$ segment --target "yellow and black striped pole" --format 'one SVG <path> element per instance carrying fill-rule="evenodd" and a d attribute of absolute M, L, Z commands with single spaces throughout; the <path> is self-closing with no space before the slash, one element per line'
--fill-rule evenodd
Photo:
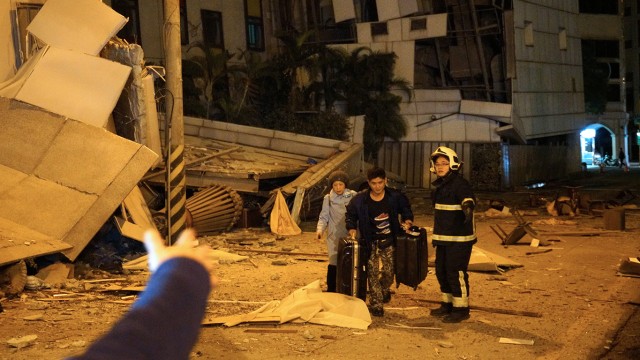
<path fill-rule="evenodd" d="M 186 226 L 186 193 L 185 189 L 186 183 L 184 161 L 184 129 L 183 106 L 181 49 L 180 28 L 180 13 L 179 0 L 164 0 L 164 32 L 165 54 L 167 78 L 166 87 L 172 96 L 172 104 L 170 112 L 166 114 L 166 123 L 171 125 L 165 127 L 165 131 L 170 131 L 170 144 L 166 160 L 167 172 L 166 187 L 167 199 L 166 203 L 167 217 L 167 241 L 170 245 L 177 236 Z"/>

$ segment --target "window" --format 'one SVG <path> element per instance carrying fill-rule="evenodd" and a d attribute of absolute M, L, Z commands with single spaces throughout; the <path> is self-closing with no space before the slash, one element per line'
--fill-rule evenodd
<path fill-rule="evenodd" d="M 208 46 L 213 48 L 224 49 L 224 43 L 222 23 L 222 15 L 220 12 L 207 10 L 201 10 L 201 18 L 202 24 L 203 38 L 204 44 Z"/>
<path fill-rule="evenodd" d="M 419 19 L 412 19 L 410 25 L 411 25 L 410 28 L 411 31 L 421 30 L 425 30 L 427 25 L 426 22 L 426 18 L 421 18 Z"/>
<path fill-rule="evenodd" d="M 618 14 L 618 1 L 607 1 L 597 0 L 599 1 L 591 0 L 579 0 L 579 13 L 600 14 L 605 14 L 614 15 Z"/>
<path fill-rule="evenodd" d="M 39 4 L 33 4 L 19 3 L 16 7 L 16 13 L 13 21 L 14 31 L 18 32 L 14 35 L 14 44 L 16 44 L 15 54 L 16 68 L 19 68 L 30 57 L 32 52 L 38 47 L 36 39 L 25 30 L 41 8 L 43 6 Z"/>
<path fill-rule="evenodd" d="M 371 35 L 373 36 L 382 35 L 386 35 L 388 34 L 387 23 L 385 22 L 378 22 L 376 23 L 371 23 Z"/>
<path fill-rule="evenodd" d="M 617 102 L 621 101 L 620 95 L 620 85 L 618 84 L 609 84 L 607 87 L 607 101 L 610 102 Z"/>
<path fill-rule="evenodd" d="M 142 45 L 140 33 L 139 13 L 138 0 L 112 0 L 112 9 L 128 19 L 128 21 L 122 29 L 118 32 L 117 36 L 122 39 L 126 40 L 127 42 Z"/>
<path fill-rule="evenodd" d="M 247 49 L 258 51 L 265 51 L 264 36 L 264 27 L 262 13 L 262 5 L 260 0 L 245 0 L 247 43 Z"/>
<path fill-rule="evenodd" d="M 525 21 L 524 34 L 524 40 L 525 46 L 534 46 L 534 38 L 533 23 L 529 21 Z"/>
<path fill-rule="evenodd" d="M 559 49 L 562 50 L 567 50 L 567 31 L 565 28 L 561 28 L 560 27 L 558 36 L 559 42 Z"/>

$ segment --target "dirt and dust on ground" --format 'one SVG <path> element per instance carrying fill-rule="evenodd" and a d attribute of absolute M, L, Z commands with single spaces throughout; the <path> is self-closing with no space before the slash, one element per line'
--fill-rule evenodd
<path fill-rule="evenodd" d="M 618 275 L 619 265 L 623 259 L 640 256 L 640 214 L 632 207 L 640 203 L 638 198 L 630 199 L 622 190 L 640 195 L 640 170 L 636 168 L 630 173 L 610 171 L 604 173 L 588 172 L 538 188 L 505 193 L 478 194 L 479 205 L 476 211 L 477 247 L 497 254 L 523 265 L 503 272 L 470 272 L 471 319 L 458 324 L 445 324 L 429 315 L 429 309 L 437 306 L 440 291 L 431 268 L 426 280 L 415 290 L 402 285 L 396 289 L 383 317 L 374 317 L 367 330 L 292 323 L 269 325 L 242 324 L 232 327 L 204 326 L 190 358 L 215 359 L 339 359 L 343 358 L 388 359 L 640 359 L 640 278 Z M 0 359 L 57 359 L 83 351 L 91 342 L 109 329 L 127 310 L 149 275 L 146 271 L 105 272 L 94 269 L 77 269 L 76 279 L 69 279 L 61 286 L 25 291 L 15 298 L 3 298 L 0 304 L 5 309 L 0 315 Z M 327 264 L 326 257 L 313 255 L 326 253 L 324 240 L 314 239 L 315 222 L 302 223 L 303 235 L 278 238 L 263 228 L 239 229 L 218 236 L 202 237 L 201 241 L 215 248 L 250 256 L 245 261 L 222 261 L 215 270 L 219 283 L 210 296 L 206 317 L 214 317 L 247 313 L 270 301 L 282 299 L 297 289 L 319 279 L 324 283 Z M 602 216 L 582 212 L 575 216 L 550 216 L 544 205 L 531 199 L 550 198 L 567 189 L 581 185 L 581 194 L 590 194 L 592 201 L 627 204 L 624 231 L 605 230 Z M 508 233 L 519 224 L 513 216 L 498 217 L 489 208 L 496 203 L 521 210 L 531 227 L 553 241 L 547 247 L 530 247 L 531 236 L 526 235 L 514 245 L 504 246 L 490 226 L 498 225 Z M 418 226 L 433 226 L 428 192 L 409 188 Z M 8 340 L 30 336 L 10 347 Z M 280 332 L 260 332 L 261 328 L 287 330 Z"/>

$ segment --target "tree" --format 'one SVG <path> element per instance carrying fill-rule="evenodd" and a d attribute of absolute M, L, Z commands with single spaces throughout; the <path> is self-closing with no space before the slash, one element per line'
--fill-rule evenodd
<path fill-rule="evenodd" d="M 344 70 L 344 74 L 347 79 L 344 89 L 344 95 L 347 100 L 348 115 L 365 115 L 364 142 L 365 157 L 370 160 L 376 159 L 378 151 L 386 136 L 396 141 L 406 135 L 407 128 L 404 119 L 400 114 L 400 105 L 402 97 L 394 94 L 392 90 L 399 90 L 404 92 L 411 98 L 412 93 L 407 80 L 394 77 L 393 69 L 397 56 L 392 53 L 375 52 L 368 48 L 362 47 L 351 52 Z"/>

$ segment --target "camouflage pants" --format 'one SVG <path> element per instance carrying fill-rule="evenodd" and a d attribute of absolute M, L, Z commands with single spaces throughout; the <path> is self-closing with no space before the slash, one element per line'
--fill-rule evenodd
<path fill-rule="evenodd" d="M 375 245 L 374 245 L 367 263 L 367 276 L 369 291 L 371 308 L 376 309 L 383 309 L 383 295 L 390 292 L 390 287 L 393 283 L 394 279 L 394 246 L 389 246 L 384 249 L 380 249 Z"/>

